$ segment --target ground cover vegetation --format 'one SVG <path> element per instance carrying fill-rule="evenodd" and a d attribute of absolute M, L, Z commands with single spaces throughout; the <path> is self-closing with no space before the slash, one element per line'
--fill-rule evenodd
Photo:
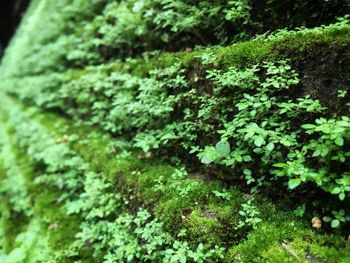
<path fill-rule="evenodd" d="M 37 1 L 33 0 L 0 65 L 0 122 L 0 193 L 2 197 L 0 219 L 0 261 L 9 262 L 349 262 L 350 196 L 350 119 L 349 115 L 350 41 L 349 1 L 216 1 L 157 0 L 123 1 Z"/>

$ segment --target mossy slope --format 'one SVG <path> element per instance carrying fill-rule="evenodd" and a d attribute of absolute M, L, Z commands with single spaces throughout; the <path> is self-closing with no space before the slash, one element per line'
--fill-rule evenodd
<path fill-rule="evenodd" d="M 127 201 L 125 208 L 132 214 L 137 212 L 139 207 L 147 207 L 150 212 L 163 223 L 163 229 L 168 231 L 175 237 L 181 232 L 187 233 L 179 239 L 184 239 L 193 246 L 202 242 L 208 248 L 219 246 L 227 249 L 220 261 L 231 262 L 237 260 L 244 262 L 294 262 L 295 258 L 285 246 L 298 255 L 302 260 L 313 259 L 325 260 L 329 262 L 346 262 L 349 250 L 346 241 L 339 237 L 325 235 L 321 236 L 314 231 L 310 230 L 308 222 L 297 218 L 289 211 L 283 211 L 264 198 L 258 195 L 254 196 L 244 195 L 237 189 L 231 188 L 225 190 L 221 182 L 209 182 L 200 175 L 185 174 L 180 168 L 173 167 L 155 160 L 150 156 L 145 156 L 140 152 L 130 152 L 127 143 L 118 142 L 120 146 L 111 146 L 109 137 L 97 130 L 73 124 L 66 120 L 53 114 L 31 113 L 24 115 L 43 124 L 58 143 L 66 144 L 79 154 L 85 161 L 89 163 L 94 171 L 108 177 L 115 186 L 114 191 L 122 194 Z M 33 225 L 36 220 L 40 219 L 42 230 L 52 243 L 43 243 L 52 244 L 47 253 L 69 254 L 66 250 L 70 242 L 68 237 L 76 231 L 76 221 L 66 214 L 65 210 L 57 210 L 57 205 L 53 206 L 52 213 L 49 208 L 60 196 L 54 194 L 57 190 L 49 189 L 39 194 L 34 193 L 39 189 L 33 188 L 30 196 L 35 200 L 34 213 L 31 220 Z M 248 225 L 240 229 L 236 229 L 239 220 L 243 219 L 238 212 L 247 200 L 254 200 L 253 209 L 257 210 L 262 221 L 255 229 Z M 12 124 L 22 118 L 12 114 Z M 85 254 L 77 254 L 77 259 L 90 258 Z M 21 107 L 11 100 L 11 108 Z M 31 226 L 27 230 L 31 234 L 35 233 Z M 17 131 L 17 137 L 21 136 Z M 6 236 L 6 240 L 12 237 Z"/>
<path fill-rule="evenodd" d="M 107 1 L 63 0 L 54 2 L 34 0 L 0 66 L 0 197 L 0 261 L 9 262 L 345 262 L 350 262 L 349 223 L 350 121 L 349 117 L 350 39 L 349 1 L 287 1 L 281 4 L 277 1 L 197 1 L 177 0 Z M 269 31 L 287 26 L 288 30 Z M 332 22 L 328 27 L 319 25 Z"/>

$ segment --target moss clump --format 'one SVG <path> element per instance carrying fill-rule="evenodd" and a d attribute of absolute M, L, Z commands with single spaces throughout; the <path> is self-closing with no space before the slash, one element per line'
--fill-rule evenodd
<path fill-rule="evenodd" d="M 53 189 L 46 189 L 42 191 L 35 198 L 34 217 L 40 219 L 41 231 L 47 236 L 48 244 L 51 251 L 64 251 L 68 249 L 75 239 L 75 234 L 78 232 L 80 224 L 80 218 L 76 216 L 68 216 L 66 211 L 64 207 L 57 203 L 57 201 L 59 198 L 60 194 L 57 189 L 51 188 Z"/>
<path fill-rule="evenodd" d="M 185 225 L 189 235 L 198 242 L 206 244 L 210 246 L 221 244 L 222 238 L 220 235 L 222 231 L 222 226 L 218 219 L 216 214 L 209 210 L 199 210 L 198 208 L 194 210 L 188 215 L 184 215 L 183 220 L 186 222 Z"/>
<path fill-rule="evenodd" d="M 248 235 L 246 240 L 241 242 L 240 244 L 231 248 L 228 253 L 227 262 L 232 262 L 232 260 L 239 259 L 244 262 L 259 262 L 264 261 L 263 258 L 268 259 L 266 257 L 269 253 L 268 254 L 269 249 L 273 250 L 280 246 L 284 239 L 289 242 L 293 241 L 297 238 L 307 238 L 314 237 L 314 233 L 311 231 L 305 231 L 301 225 L 294 221 L 287 218 L 285 218 L 285 222 L 281 224 L 276 223 L 272 221 L 260 224 L 258 228 L 251 231 Z M 302 250 L 302 255 L 306 253 L 307 247 L 304 246 Z M 288 259 L 288 254 L 284 254 L 283 257 L 287 257 Z M 281 248 L 282 252 L 283 250 L 282 246 Z"/>

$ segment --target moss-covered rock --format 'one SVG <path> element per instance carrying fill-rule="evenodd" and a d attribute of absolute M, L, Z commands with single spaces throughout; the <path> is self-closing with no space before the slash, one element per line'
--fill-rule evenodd
<path fill-rule="evenodd" d="M 0 68 L 0 209 L 0 261 L 9 262 L 332 262 L 348 262 L 350 254 L 348 236 L 350 218 L 349 195 L 350 121 L 349 117 L 350 43 L 349 1 L 245 1 L 194 1 L 180 0 L 105 1 L 64 0 L 53 3 L 46 0 L 34 0 L 2 61 Z"/>

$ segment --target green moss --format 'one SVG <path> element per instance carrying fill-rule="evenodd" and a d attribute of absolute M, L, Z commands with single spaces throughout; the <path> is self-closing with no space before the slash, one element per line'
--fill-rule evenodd
<path fill-rule="evenodd" d="M 295 257 L 291 255 L 291 251 L 295 252 L 305 263 L 307 258 L 317 260 L 324 260 L 327 262 L 347 262 L 349 250 L 349 242 L 346 242 L 342 237 L 336 236 L 322 236 L 311 230 L 307 230 L 304 226 L 287 214 L 279 212 L 279 219 L 275 220 L 274 218 L 259 225 L 259 227 L 248 234 L 247 239 L 236 246 L 233 246 L 229 251 L 225 262 L 230 262 L 239 259 L 243 262 L 295 262 Z M 282 221 L 281 215 L 284 216 Z M 283 248 L 286 244 L 287 248 Z"/>
<path fill-rule="evenodd" d="M 241 42 L 225 47 L 211 47 L 209 51 L 218 56 L 217 63 L 217 67 L 224 70 L 232 66 L 243 68 L 249 67 L 260 64 L 264 61 L 275 61 L 288 58 L 296 62 L 302 60 L 321 48 L 326 45 L 328 49 L 346 48 L 350 41 L 350 27 L 345 25 L 344 26 L 334 27 L 331 26 L 297 31 L 291 31 L 271 37 L 259 37 L 250 41 Z M 168 67 L 180 62 L 185 68 L 189 68 L 199 61 L 199 57 L 209 50 L 201 50 L 174 52 L 163 52 L 150 58 L 136 58 L 125 61 L 115 61 L 105 64 L 97 66 L 89 66 L 83 69 L 70 69 L 62 73 L 67 79 L 67 81 L 77 79 L 89 73 L 97 71 L 109 74 L 112 72 L 128 72 L 135 76 L 144 77 L 153 69 Z"/>
<path fill-rule="evenodd" d="M 6 128 L 8 127 L 2 123 L 6 120 L 6 115 L 1 113 L 0 122 L 0 133 L 2 137 L 1 140 L 2 146 L 0 143 L 0 154 L 1 158 L 0 163 L 0 196 L 1 194 L 0 203 L 0 218 L 1 244 L 4 253 L 10 253 L 18 245 L 16 239 L 19 234 L 25 230 L 29 221 L 28 214 L 25 214 L 25 211 L 20 211 L 16 209 L 11 201 L 16 200 L 16 196 L 11 196 L 11 194 L 7 192 L 8 185 L 6 185 L 6 178 L 13 175 L 14 171 L 22 174 L 26 174 L 22 170 L 18 165 L 18 163 L 10 163 L 15 157 L 13 152 L 12 154 L 13 147 L 7 147 L 7 144 L 10 143 Z M 12 166 L 16 166 L 17 169 L 14 169 L 10 171 L 8 169 Z M 21 203 L 21 200 L 17 201 Z"/>
<path fill-rule="evenodd" d="M 310 52 L 317 50 L 321 47 L 326 45 L 328 49 L 335 49 L 338 47 L 344 47 L 349 44 L 350 40 L 349 34 L 350 30 L 349 26 L 335 27 L 318 28 L 301 31 L 286 32 L 275 37 L 265 38 L 259 38 L 255 40 L 237 43 L 227 47 L 223 47 L 211 48 L 210 51 L 217 55 L 217 59 L 218 68 L 224 70 L 232 66 L 240 68 L 246 68 L 267 61 L 275 61 L 288 58 L 294 61 L 302 60 L 306 56 L 310 56 Z M 181 63 L 186 69 L 194 64 L 202 54 L 208 52 L 207 50 L 196 50 L 198 51 L 168 53 L 164 52 L 159 55 L 147 60 L 143 59 L 134 59 L 124 63 L 118 62 L 107 66 L 110 70 L 119 72 L 128 71 L 137 76 L 142 77 L 146 76 L 149 71 L 156 68 L 163 68 L 168 67 L 176 63 Z"/>
<path fill-rule="evenodd" d="M 75 235 L 79 229 L 80 223 L 80 218 L 73 216 L 68 216 L 63 205 L 57 202 L 60 194 L 57 189 L 52 189 L 44 188 L 33 182 L 38 171 L 35 164 L 31 162 L 27 156 L 27 152 L 14 143 L 15 141 L 14 134 L 9 133 L 9 139 L 8 143 L 12 144 L 11 148 L 16 159 L 16 163 L 11 164 L 17 166 L 25 177 L 27 190 L 33 205 L 33 213 L 29 218 L 21 214 L 15 213 L 7 203 L 5 198 L 1 203 L 2 207 L 1 210 L 3 215 L 1 223 L 1 228 L 4 234 L 4 252 L 8 254 L 16 248 L 20 248 L 25 250 L 26 256 L 28 262 L 35 262 L 44 255 L 54 258 L 68 249 L 71 244 L 75 239 Z M 30 239 L 21 239 L 20 236 L 30 236 Z M 10 127 L 6 124 L 8 131 L 12 131 L 12 127 Z M 30 249 L 25 248 L 30 245 Z"/>
<path fill-rule="evenodd" d="M 19 234 L 24 231 L 27 225 L 28 221 L 27 217 L 21 213 L 17 213 L 13 211 L 11 211 L 11 207 L 5 199 L 0 202 L 1 212 L 1 218 L 0 225 L 2 237 L 2 248 L 4 253 L 9 253 L 18 246 L 16 239 Z"/>
<path fill-rule="evenodd" d="M 335 244 L 329 243 L 332 240 L 328 237 L 326 238 L 329 244 L 327 246 L 324 242 L 321 237 L 313 235 L 309 237 L 298 236 L 290 242 L 283 240 L 274 244 L 269 247 L 269 249 L 262 253 L 262 257 L 265 261 L 274 262 L 295 262 L 296 257 L 292 254 L 294 253 L 301 259 L 305 262 L 315 261 L 316 262 L 323 262 L 323 261 L 332 263 L 341 262 L 349 262 L 349 243 L 346 243 L 345 241 L 338 238 Z M 342 244 L 338 244 L 341 242 Z"/>
<path fill-rule="evenodd" d="M 207 247 L 222 246 L 230 248 L 225 261 L 262 262 L 294 262 L 293 250 L 304 262 L 307 257 L 324 260 L 328 262 L 350 262 L 350 244 L 344 238 L 335 234 L 322 236 L 310 228 L 309 222 L 295 217 L 288 207 L 280 210 L 285 204 L 270 200 L 258 195 L 254 197 L 254 204 L 262 221 L 257 227 L 247 224 L 240 228 L 236 227 L 242 219 L 240 212 L 242 205 L 253 197 L 236 188 L 224 189 L 227 185 L 217 181 L 193 180 L 178 167 L 174 167 L 129 147 L 126 134 L 116 145 L 116 140 L 94 128 L 75 124 L 54 114 L 38 114 L 33 117 L 43 123 L 53 136 L 73 149 L 89 164 L 92 170 L 113 180 L 116 192 L 123 195 L 127 207 L 133 214 L 140 207 L 147 207 L 157 219 L 163 223 L 165 229 L 175 236 L 184 228 L 188 234 L 183 238 L 194 247 L 199 243 L 205 243 Z M 339 63 L 348 63 L 350 40 L 350 26 L 339 26 L 281 33 L 271 37 L 263 36 L 251 41 L 239 43 L 226 47 L 216 47 L 209 50 L 197 50 L 189 52 L 161 53 L 150 58 L 131 59 L 124 62 L 116 61 L 108 64 L 63 72 L 60 76 L 69 81 L 80 78 L 92 72 L 99 71 L 106 75 L 115 72 L 127 72 L 135 76 L 146 77 L 152 69 L 167 67 L 180 62 L 187 70 L 186 74 L 198 77 L 204 76 L 203 72 L 214 65 L 203 65 L 199 57 L 209 51 L 217 55 L 218 60 L 213 63 L 220 71 L 231 67 L 246 68 L 268 61 L 276 61 L 282 59 L 291 59 L 301 76 L 308 75 L 312 67 L 320 67 L 330 64 L 327 74 L 338 74 L 335 69 L 338 65 L 329 63 L 328 59 L 343 56 Z M 25 176 L 27 189 L 34 207 L 31 218 L 14 212 L 6 199 L 0 202 L 2 211 L 1 227 L 4 235 L 3 250 L 8 253 L 18 246 L 23 247 L 24 242 L 18 241 L 19 233 L 35 235 L 36 240 L 41 240 L 33 249 L 28 257 L 34 260 L 41 249 L 48 253 L 66 253 L 81 223 L 81 218 L 68 216 L 62 204 L 57 201 L 60 194 L 57 189 L 48 189 L 33 182 L 37 173 L 43 170 L 35 164 L 30 162 L 24 150 L 14 146 L 12 150 L 16 158 L 16 164 Z M 88 250 L 83 258 L 70 257 L 72 261 L 91 261 Z M 13 138 L 9 143 L 16 145 L 16 137 L 12 134 Z M 345 71 L 343 79 L 350 79 L 349 73 Z M 193 88 L 202 89 L 203 82 Z M 325 87 L 317 87 L 309 93 L 315 94 L 318 88 Z M 323 80 L 322 74 L 312 74 Z M 83 36 L 80 30 L 76 36 Z"/>
<path fill-rule="evenodd" d="M 209 246 L 220 244 L 222 240 L 221 238 L 222 226 L 217 217 L 217 215 L 209 210 L 203 210 L 195 209 L 187 216 L 185 216 L 184 220 L 186 223 L 186 228 L 190 236 L 199 243 L 203 243 Z"/>
<path fill-rule="evenodd" d="M 208 181 L 199 178 L 191 179 L 192 175 L 187 175 L 180 169 L 160 162 L 151 156 L 135 151 L 125 151 L 121 148 L 114 149 L 110 147 L 112 139 L 108 136 L 91 127 L 73 125 L 68 121 L 60 117 L 50 114 L 35 115 L 50 131 L 55 137 L 59 138 L 66 134 L 76 136 L 66 141 L 85 161 L 90 163 L 93 169 L 114 180 L 116 191 L 124 195 L 127 205 L 131 212 L 136 212 L 138 207 L 147 207 L 164 225 L 164 229 L 168 231 L 175 237 L 181 230 L 186 230 L 187 235 L 182 237 L 194 247 L 200 242 L 212 247 L 216 245 L 230 247 L 225 259 L 228 263 L 239 258 L 244 262 L 262 262 L 266 261 L 277 262 L 288 262 L 294 258 L 281 246 L 282 242 L 286 243 L 303 259 L 311 253 L 316 257 L 328 260 L 333 257 L 337 247 L 339 251 L 339 260 L 346 258 L 348 249 L 344 244 L 344 238 L 337 236 L 321 236 L 312 230 L 306 221 L 295 218 L 292 212 L 284 212 L 265 198 L 257 195 L 254 202 L 263 221 L 254 230 L 250 225 L 239 229 L 235 229 L 241 217 L 239 213 L 242 204 L 251 199 L 251 195 L 245 195 L 237 188 L 224 189 L 222 182 Z M 79 218 L 73 219 L 65 216 L 65 210 L 56 210 L 56 198 L 54 194 L 44 191 L 37 198 L 37 203 L 35 207 L 36 214 L 43 218 L 43 229 L 47 230 L 50 224 L 57 224 L 57 231 L 49 232 L 50 245 L 57 250 L 64 250 L 74 238 L 74 234 L 79 224 Z M 214 191 L 226 193 L 223 197 L 214 193 Z M 60 224 L 68 226 L 60 231 Z"/>
<path fill-rule="evenodd" d="M 285 224 L 277 226 L 271 222 L 263 223 L 259 225 L 259 228 L 250 232 L 247 237 L 247 240 L 242 242 L 237 246 L 235 246 L 229 250 L 228 257 L 226 261 L 231 262 L 236 259 L 240 259 L 244 262 L 262 262 L 256 255 L 261 255 L 271 247 L 269 246 L 274 246 L 278 242 L 282 241 L 284 239 L 288 240 L 292 240 L 296 236 L 300 226 L 296 226 L 288 220 Z"/>
<path fill-rule="evenodd" d="M 272 59 L 273 55 L 271 52 L 271 43 L 269 42 L 259 40 L 257 41 L 243 42 L 227 47 L 218 50 L 217 54 L 219 58 L 219 64 L 221 69 L 226 69 L 231 66 L 235 66 L 241 68 L 245 68 L 255 64 L 259 64 L 263 61 L 267 61 Z"/>
<path fill-rule="evenodd" d="M 314 258 L 318 258 L 325 261 L 333 263 L 339 262 L 343 263 L 350 262 L 350 243 L 349 239 L 340 238 L 336 236 L 332 237 L 322 236 L 317 236 L 317 242 L 309 245 L 310 256 Z"/>
<path fill-rule="evenodd" d="M 80 218 L 73 216 L 67 216 L 67 212 L 64 207 L 60 206 L 57 202 L 60 194 L 56 189 L 43 189 L 39 186 L 36 186 L 42 190 L 40 194 L 35 197 L 35 202 L 34 211 L 35 217 L 40 218 L 41 227 L 43 232 L 46 232 L 48 237 L 49 245 L 53 251 L 63 251 L 68 248 L 75 239 L 75 235 L 79 229 Z"/>
<path fill-rule="evenodd" d="M 294 256 L 281 247 L 283 246 L 282 245 L 276 242 L 270 246 L 268 250 L 263 252 L 261 256 L 261 260 L 262 262 L 267 261 L 271 263 L 278 263 L 283 262 L 288 263 L 288 262 L 292 263 L 300 261 L 298 259 L 302 260 L 301 259 L 299 255 L 295 252 L 295 247 L 291 244 L 288 245 L 288 249 L 289 247 L 293 252 L 291 252 L 292 254 L 294 251 L 296 256 Z M 303 262 L 307 262 L 304 258 Z"/>

